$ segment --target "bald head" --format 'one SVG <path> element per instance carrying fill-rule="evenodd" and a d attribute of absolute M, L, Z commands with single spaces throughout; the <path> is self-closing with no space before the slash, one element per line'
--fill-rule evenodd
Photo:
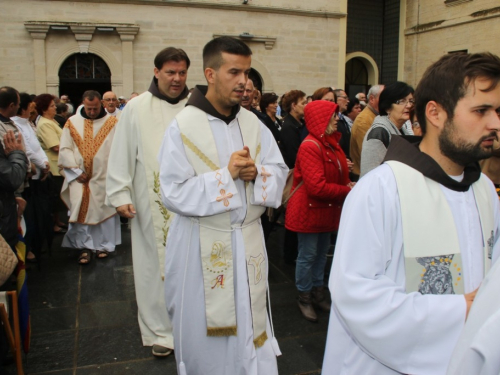
<path fill-rule="evenodd" d="M 255 92 L 255 90 L 253 82 L 251 79 L 248 79 L 245 88 L 242 98 L 241 103 L 240 103 L 242 107 L 248 110 L 250 110 L 253 100 Z"/>
<path fill-rule="evenodd" d="M 111 91 L 107 91 L 109 92 L 104 93 L 103 97 L 102 102 L 103 107 L 107 110 L 108 113 L 114 113 L 116 110 L 118 103 L 117 97 L 116 94 Z"/>

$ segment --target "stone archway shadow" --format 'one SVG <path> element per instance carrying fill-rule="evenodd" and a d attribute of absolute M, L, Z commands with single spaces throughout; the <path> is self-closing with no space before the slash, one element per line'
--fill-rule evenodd
<path fill-rule="evenodd" d="M 51 56 L 47 56 L 47 86 L 58 87 L 59 85 L 59 70 L 66 59 L 70 56 L 81 52 L 77 44 L 76 43 L 72 44 L 57 50 L 57 54 Z M 103 59 L 109 67 L 111 74 L 111 82 L 113 90 L 123 85 L 123 81 L 122 66 L 119 61 L 115 58 L 110 50 L 103 44 L 96 42 L 91 42 L 89 48 L 88 52 L 97 55 Z"/>
<path fill-rule="evenodd" d="M 262 80 L 263 88 L 263 93 L 266 92 L 270 92 L 274 91 L 274 85 L 273 81 L 269 72 L 262 63 L 261 63 L 252 56 L 252 60 L 251 67 L 258 72 Z"/>
<path fill-rule="evenodd" d="M 369 55 L 363 52 L 355 52 L 346 54 L 346 64 L 350 60 L 356 58 L 363 62 L 367 70 L 368 74 L 368 85 L 372 86 L 378 84 L 379 76 L 379 70 L 377 64 L 373 58 Z"/>

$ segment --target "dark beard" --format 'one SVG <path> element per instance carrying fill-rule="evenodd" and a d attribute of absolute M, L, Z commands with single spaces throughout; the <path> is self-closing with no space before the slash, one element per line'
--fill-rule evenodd
<path fill-rule="evenodd" d="M 492 156 L 493 147 L 488 148 L 484 148 L 480 145 L 484 140 L 493 137 L 498 140 L 497 132 L 493 131 L 488 135 L 483 137 L 475 144 L 467 143 L 463 140 L 455 141 L 453 139 L 453 135 L 455 131 L 455 126 L 452 121 L 447 121 L 443 130 L 438 139 L 441 153 L 458 165 L 465 166 L 473 162 L 488 158 Z"/>

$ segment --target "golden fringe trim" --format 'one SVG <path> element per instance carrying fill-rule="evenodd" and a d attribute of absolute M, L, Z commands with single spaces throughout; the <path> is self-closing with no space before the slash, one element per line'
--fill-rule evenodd
<path fill-rule="evenodd" d="M 267 340 L 268 338 L 267 333 L 265 330 L 260 336 L 255 339 L 254 340 L 254 344 L 255 348 L 257 348 L 262 347 Z"/>
<path fill-rule="evenodd" d="M 237 326 L 230 326 L 226 327 L 216 327 L 218 328 L 212 327 L 207 327 L 207 336 L 217 337 L 230 336 L 237 336 Z"/>
<path fill-rule="evenodd" d="M 185 135 L 181 133 L 181 137 L 184 144 L 195 154 L 210 168 L 214 171 L 221 169 L 211 161 L 199 148 L 188 139 Z"/>

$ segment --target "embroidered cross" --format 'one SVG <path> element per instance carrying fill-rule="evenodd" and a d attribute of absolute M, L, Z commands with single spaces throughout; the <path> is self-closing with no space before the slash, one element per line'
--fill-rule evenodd
<path fill-rule="evenodd" d="M 263 182 L 265 183 L 267 181 L 267 177 L 273 176 L 270 174 L 272 173 L 267 172 L 263 166 L 262 167 L 261 176 L 263 176 Z"/>
<path fill-rule="evenodd" d="M 266 191 L 267 186 L 263 185 L 262 188 L 263 190 L 262 194 L 263 202 L 260 204 L 263 205 L 266 203 L 266 198 L 267 200 L 268 195 Z"/>
<path fill-rule="evenodd" d="M 257 284 L 261 281 L 262 277 L 262 272 L 261 265 L 264 263 L 265 259 L 261 252 L 257 257 L 251 256 L 250 257 L 248 261 L 248 264 L 253 266 L 254 268 L 254 276 L 255 284 Z"/>
<path fill-rule="evenodd" d="M 222 201 L 225 207 L 228 207 L 230 203 L 228 199 L 232 198 L 234 194 L 230 193 L 226 194 L 226 190 L 222 189 L 220 191 L 221 196 L 217 197 L 216 200 L 217 202 L 221 202 Z"/>
<path fill-rule="evenodd" d="M 222 174 L 218 172 L 217 172 L 215 176 L 215 178 L 218 182 L 218 186 L 217 186 L 218 188 L 221 184 L 224 185 L 224 184 L 221 180 Z"/>

